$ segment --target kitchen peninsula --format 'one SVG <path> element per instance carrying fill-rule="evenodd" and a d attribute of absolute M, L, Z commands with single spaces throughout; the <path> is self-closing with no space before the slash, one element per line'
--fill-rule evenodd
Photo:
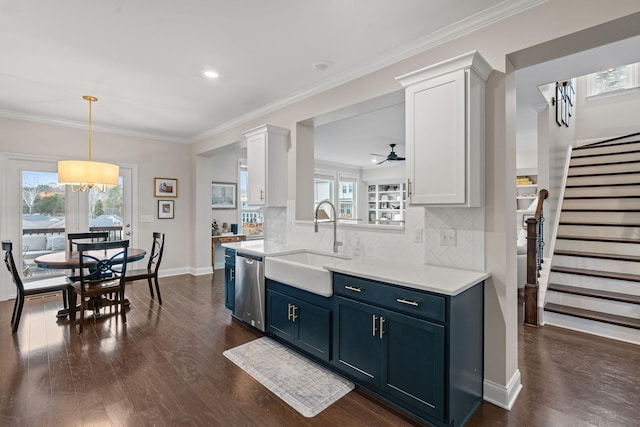
<path fill-rule="evenodd" d="M 462 425 L 473 413 L 483 398 L 484 326 L 484 280 L 490 277 L 488 273 L 425 265 L 411 264 L 370 257 L 353 257 L 258 241 L 223 243 L 225 249 L 264 258 L 266 334 L 290 346 L 336 372 L 347 377 L 381 398 L 421 419 L 438 426 Z M 317 254 L 310 269 L 320 268 L 331 272 L 332 281 L 328 289 L 316 290 L 317 280 L 304 281 L 303 276 L 276 275 L 268 266 L 282 258 L 295 267 L 296 254 L 307 255 L 310 261 Z"/>

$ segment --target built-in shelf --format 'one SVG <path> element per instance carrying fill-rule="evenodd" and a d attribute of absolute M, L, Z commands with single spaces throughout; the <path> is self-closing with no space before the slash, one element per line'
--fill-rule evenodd
<path fill-rule="evenodd" d="M 387 224 L 404 223 L 405 216 L 406 196 L 405 183 L 384 183 L 382 184 L 368 184 L 368 223 L 373 224 Z"/>

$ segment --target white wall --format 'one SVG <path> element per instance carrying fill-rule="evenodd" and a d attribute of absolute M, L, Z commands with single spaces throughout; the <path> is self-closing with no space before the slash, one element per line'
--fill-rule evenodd
<path fill-rule="evenodd" d="M 575 121 L 576 131 L 576 140 L 581 141 L 586 141 L 624 135 L 640 131 L 637 114 L 640 109 L 640 91 L 628 92 L 620 95 L 590 99 L 586 98 L 587 89 L 586 76 L 576 78 L 576 89 L 577 113 Z"/>

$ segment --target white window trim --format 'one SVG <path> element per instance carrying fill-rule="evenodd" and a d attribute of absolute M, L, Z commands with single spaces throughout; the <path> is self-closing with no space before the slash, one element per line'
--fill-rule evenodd
<path fill-rule="evenodd" d="M 625 65 L 625 72 L 627 76 L 627 83 L 624 88 L 603 92 L 596 93 L 596 86 L 595 75 L 598 73 L 594 73 L 587 75 L 587 93 L 586 100 L 591 101 L 638 92 L 638 63 L 634 64 Z"/>

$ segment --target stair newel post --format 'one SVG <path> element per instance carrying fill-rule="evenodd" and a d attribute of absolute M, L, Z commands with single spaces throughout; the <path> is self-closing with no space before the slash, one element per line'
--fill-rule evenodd
<path fill-rule="evenodd" d="M 531 326 L 538 326 L 538 265 L 537 261 L 538 233 L 538 221 L 535 217 L 527 218 L 527 283 L 525 284 L 524 307 L 524 324 Z"/>

